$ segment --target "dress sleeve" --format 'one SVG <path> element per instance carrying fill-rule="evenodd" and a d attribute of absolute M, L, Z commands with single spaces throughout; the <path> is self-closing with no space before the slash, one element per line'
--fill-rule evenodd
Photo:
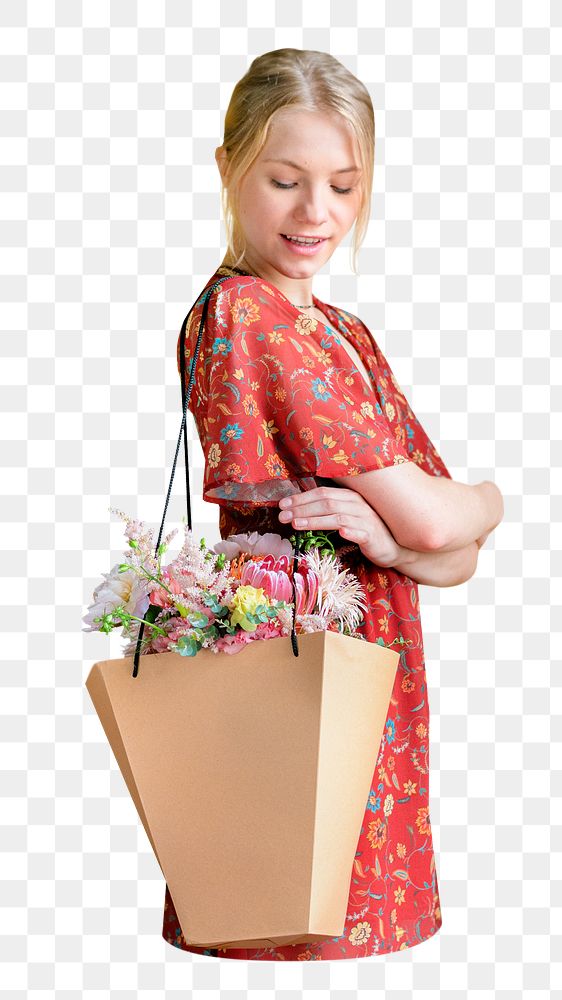
<path fill-rule="evenodd" d="M 354 317 L 361 325 L 375 355 L 377 363 L 376 391 L 380 404 L 390 423 L 400 428 L 400 435 L 404 443 L 409 459 L 417 464 L 430 475 L 453 478 L 428 435 L 414 413 L 387 360 L 372 334 L 363 323 Z"/>
<path fill-rule="evenodd" d="M 305 314 L 293 313 L 280 303 L 271 286 L 250 275 L 226 279 L 211 295 L 201 343 L 194 387 L 189 405 L 195 419 L 205 459 L 203 499 L 218 503 L 238 502 L 275 506 L 281 497 L 317 485 L 315 479 L 358 474 L 411 460 L 400 433 L 394 431 L 374 396 L 350 367 L 348 355 L 329 354 Z M 201 308 L 193 310 L 186 337 L 186 381 L 188 377 L 201 315 Z"/>

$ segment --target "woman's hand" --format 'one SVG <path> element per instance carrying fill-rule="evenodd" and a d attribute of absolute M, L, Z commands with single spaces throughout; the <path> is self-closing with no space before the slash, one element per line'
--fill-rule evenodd
<path fill-rule="evenodd" d="M 294 528 L 314 531 L 327 530 L 338 530 L 340 536 L 350 542 L 356 543 L 365 557 L 380 567 L 391 567 L 398 558 L 401 550 L 385 523 L 376 512 L 358 492 L 341 487 L 320 486 L 282 499 L 279 503 L 280 509 L 279 520 L 286 523 L 291 521 Z"/>

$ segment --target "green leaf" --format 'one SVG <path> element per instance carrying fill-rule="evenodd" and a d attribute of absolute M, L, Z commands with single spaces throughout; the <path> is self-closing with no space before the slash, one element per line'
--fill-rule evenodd
<path fill-rule="evenodd" d="M 194 657 L 202 646 L 203 645 L 198 643 L 194 637 L 190 636 L 180 636 L 176 645 L 170 647 L 172 651 L 177 651 L 180 655 Z"/>
<path fill-rule="evenodd" d="M 215 616 L 220 619 L 228 619 L 230 612 L 229 608 L 225 605 L 216 604 L 212 609 Z"/>
<path fill-rule="evenodd" d="M 149 623 L 153 623 L 158 615 L 162 610 L 160 606 L 150 604 L 144 616 L 145 621 Z"/>
<path fill-rule="evenodd" d="M 209 617 L 202 612 L 196 610 L 192 610 L 185 616 L 190 625 L 196 628 L 202 628 L 209 623 Z"/>

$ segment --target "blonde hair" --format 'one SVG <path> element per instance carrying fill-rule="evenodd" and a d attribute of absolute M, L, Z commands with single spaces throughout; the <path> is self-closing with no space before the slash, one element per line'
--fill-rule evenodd
<path fill-rule="evenodd" d="M 338 113 L 350 123 L 358 144 L 361 169 L 361 200 L 353 235 L 351 267 L 356 275 L 357 254 L 365 236 L 369 221 L 374 162 L 375 122 L 371 98 L 365 85 L 332 55 L 323 51 L 282 48 L 265 53 L 254 59 L 244 76 L 235 85 L 226 113 L 223 146 L 228 168 L 228 187 L 222 184 L 221 201 L 227 236 L 227 249 L 223 264 L 229 266 L 239 266 L 246 252 L 246 243 L 237 212 L 237 186 L 265 145 L 272 117 L 279 109 L 291 107 L 314 111 Z"/>

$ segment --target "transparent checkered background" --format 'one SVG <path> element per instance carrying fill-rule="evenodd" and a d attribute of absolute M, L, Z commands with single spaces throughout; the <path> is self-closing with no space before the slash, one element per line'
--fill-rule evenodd
<path fill-rule="evenodd" d="M 552 655 L 560 638 L 561 166 L 561 6 L 537 0 L 462 3 L 374 4 L 366 0 L 132 3 L 0 0 L 2 451 L 1 519 L 3 528 L 0 813 L 0 993 L 3 998 L 154 997 L 265 998 L 385 996 L 386 1000 L 480 997 L 562 996 L 561 729 L 560 653 Z M 85 688 L 86 673 L 98 659 L 121 655 L 121 638 L 82 633 L 82 619 L 95 587 L 124 551 L 123 525 L 107 511 L 112 504 L 159 528 L 180 419 L 180 391 L 175 356 L 177 333 L 192 302 L 222 258 L 225 247 L 215 155 L 231 90 L 256 54 L 285 45 L 331 51 L 367 84 L 375 105 L 377 141 L 372 219 L 355 278 L 349 266 L 349 237 L 314 284 L 320 298 L 356 312 L 367 322 L 455 479 L 471 483 L 493 478 L 505 497 L 505 519 L 481 551 L 477 573 L 466 585 L 444 589 L 420 587 L 431 710 L 431 813 L 444 927 L 415 949 L 355 962 L 248 963 L 188 955 L 161 938 L 165 882 Z M 200 502 L 203 456 L 190 421 L 194 523 L 209 540 L 218 541 L 217 506 Z M 180 465 L 166 524 L 169 530 L 185 515 L 185 489 Z"/>

